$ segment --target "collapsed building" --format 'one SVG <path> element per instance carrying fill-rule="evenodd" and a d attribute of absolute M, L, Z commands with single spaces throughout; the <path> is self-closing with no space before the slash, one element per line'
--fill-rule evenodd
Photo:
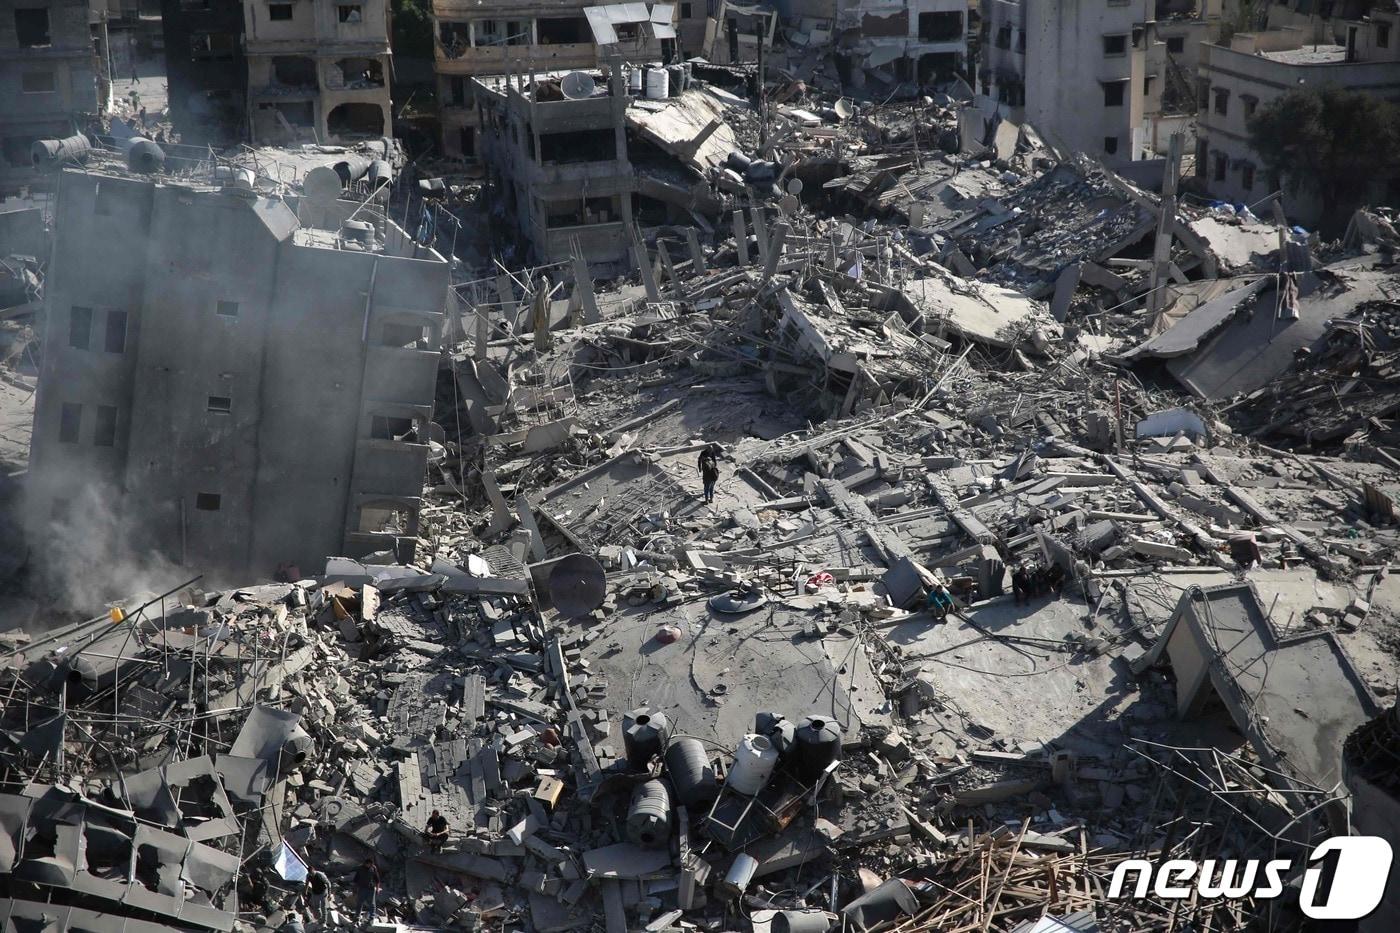
<path fill-rule="evenodd" d="M 480 213 L 452 224 L 438 177 L 406 174 L 393 142 L 205 153 L 133 141 L 45 159 L 60 166 L 52 261 L 25 267 L 23 305 L 44 307 L 43 331 L 7 364 L 5 387 L 33 395 L 29 541 L 37 547 L 114 512 L 107 536 L 181 566 L 166 584 L 132 572 L 126 597 L 56 619 L 35 600 L 0 638 L 0 852 L 11 874 L 0 909 L 17 926 L 245 931 L 343 928 L 581 930 L 1093 931 L 1299 929 L 1305 859 L 1329 835 L 1393 831 L 1394 696 L 1400 671 L 1396 235 L 1389 211 L 1362 211 L 1339 243 L 1176 197 L 1177 157 L 1155 166 L 1161 191 L 1015 123 L 969 119 L 965 90 L 887 104 L 846 98 L 804 47 L 758 62 L 636 62 L 604 52 L 676 21 L 642 3 L 584 11 L 599 59 L 558 69 L 521 63 L 466 81 L 487 179 Z M 1125 862 L 1286 858 L 1286 894 L 1174 900 L 1106 894 Z M 518 234 L 474 268 L 456 247 L 464 225 L 501 218 Z M 924 53 L 871 4 L 845 42 Z M 904 53 L 865 77 L 879 87 L 919 61 Z"/>

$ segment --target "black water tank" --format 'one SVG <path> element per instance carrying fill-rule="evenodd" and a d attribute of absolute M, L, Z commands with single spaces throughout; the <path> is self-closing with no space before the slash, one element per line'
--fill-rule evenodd
<path fill-rule="evenodd" d="M 839 758 L 841 746 L 841 727 L 832 717 L 820 714 L 813 714 L 805 717 L 796 731 L 796 770 L 798 779 L 806 784 L 813 784 L 821 775 L 828 765 Z"/>

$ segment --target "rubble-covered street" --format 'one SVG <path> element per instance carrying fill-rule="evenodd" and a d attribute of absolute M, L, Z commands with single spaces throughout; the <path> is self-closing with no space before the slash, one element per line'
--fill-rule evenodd
<path fill-rule="evenodd" d="M 334 930 L 709 933 L 1112 933 L 1311 930 L 1306 857 L 1328 836 L 1396 836 L 1400 678 L 1400 239 L 1390 210 L 1358 210 L 1344 238 L 1328 240 L 1271 213 L 1177 197 L 1181 139 L 1150 187 L 1022 126 L 983 121 L 960 78 L 933 93 L 843 94 L 815 39 L 764 64 L 688 62 L 669 97 L 639 96 L 620 67 L 473 77 L 485 124 L 508 147 L 512 120 L 558 121 L 560 165 L 508 164 L 466 193 L 386 137 L 359 144 L 143 149 L 141 139 L 36 143 L 59 192 L 24 221 L 54 239 L 49 259 L 29 243 L 0 262 L 0 535 L 0 761 L 0 918 L 16 933 L 317 933 Z M 617 141 L 642 198 L 618 216 L 563 164 L 589 132 Z M 1230 897 L 1145 883 L 1153 866 L 1203 863 L 1201 885 L 1223 860 L 1285 859 L 1278 892 L 1248 881 Z M 509 194 L 581 184 L 566 227 Z M 1378 918 L 1400 912 L 1394 881 Z"/>

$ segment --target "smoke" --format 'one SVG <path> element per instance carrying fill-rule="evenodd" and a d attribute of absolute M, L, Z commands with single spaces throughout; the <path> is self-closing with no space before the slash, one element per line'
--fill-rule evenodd
<path fill-rule="evenodd" d="M 120 500 L 112 490 L 84 483 L 73 483 L 71 496 L 45 520 L 32 522 L 28 530 L 29 558 L 27 585 L 28 596 L 51 613 L 74 613 L 86 617 L 98 615 L 116 601 L 128 606 L 164 592 L 189 579 L 193 574 L 157 551 L 142 547 L 114 506 Z M 45 485 L 53 489 L 51 478 L 45 478 Z"/>

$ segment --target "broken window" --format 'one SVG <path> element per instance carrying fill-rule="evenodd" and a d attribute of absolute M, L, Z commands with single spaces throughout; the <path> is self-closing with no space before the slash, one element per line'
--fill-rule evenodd
<path fill-rule="evenodd" d="M 1104 137 L 1104 152 L 1109 155 L 1116 154 L 1118 150 L 1118 146 L 1119 138 L 1116 136 Z"/>
<path fill-rule="evenodd" d="M 302 56 L 273 56 L 272 61 L 273 80 L 279 85 L 296 88 L 315 88 L 317 84 L 316 62 L 313 58 Z"/>
<path fill-rule="evenodd" d="M 113 406 L 97 405 L 96 410 L 96 416 L 93 442 L 95 446 L 104 447 L 110 447 L 115 446 L 117 421 L 117 409 Z"/>
<path fill-rule="evenodd" d="M 571 44 L 591 42 L 591 31 L 586 19 L 582 17 L 552 17 L 538 19 L 536 25 L 539 43 L 543 45 L 552 44 Z"/>
<path fill-rule="evenodd" d="M 502 29 L 500 21 L 490 19 L 476 20 L 472 26 L 474 31 L 473 42 L 474 46 L 486 46 L 500 44 L 502 40 Z"/>
<path fill-rule="evenodd" d="M 1214 112 L 1220 115 L 1227 115 L 1228 111 L 1228 106 L 1229 90 L 1222 88 L 1215 88 Z"/>
<path fill-rule="evenodd" d="M 1197 143 L 1194 173 L 1196 177 L 1204 177 L 1209 154 L 1208 143 L 1206 140 L 1198 140 Z"/>
<path fill-rule="evenodd" d="M 693 16 L 693 12 L 692 3 L 688 2 L 682 2 L 680 5 L 680 15 L 681 19 L 691 19 Z"/>
<path fill-rule="evenodd" d="M 1375 43 L 1378 48 L 1389 48 L 1390 24 L 1381 22 L 1375 24 Z"/>
<path fill-rule="evenodd" d="M 1253 164 L 1246 162 L 1241 166 L 1241 185 L 1247 191 L 1252 190 L 1255 182 L 1255 168 Z"/>
<path fill-rule="evenodd" d="M 124 353 L 125 349 L 128 315 L 126 311 L 108 309 L 106 319 L 105 352 L 119 354 Z"/>
<path fill-rule="evenodd" d="M 362 22 L 362 6 L 359 4 L 339 4 L 337 8 L 338 22 L 344 24 L 357 24 Z"/>
<path fill-rule="evenodd" d="M 1008 51 L 1011 47 L 1012 26 L 1008 23 L 999 27 L 994 43 L 997 47 Z"/>
<path fill-rule="evenodd" d="M 950 12 L 927 12 L 918 14 L 918 36 L 922 41 L 955 41 L 961 39 L 964 33 L 963 16 L 959 10 Z"/>
<path fill-rule="evenodd" d="M 195 508 L 200 511 L 216 511 L 220 510 L 221 504 L 221 495 L 213 493 L 197 493 L 195 503 Z"/>
<path fill-rule="evenodd" d="M 293 18 L 293 5 L 289 3 L 273 3 L 268 6 L 269 14 L 270 21 L 291 21 Z"/>
<path fill-rule="evenodd" d="M 381 334 L 381 345 L 387 347 L 412 348 L 427 338 L 427 332 L 425 326 L 399 323 L 384 323 Z"/>
<path fill-rule="evenodd" d="M 1121 107 L 1124 103 L 1124 96 L 1125 81 L 1103 82 L 1104 100 L 1104 107 Z"/>
<path fill-rule="evenodd" d="M 344 86 L 353 88 L 376 87 L 384 87 L 384 75 L 382 63 L 378 59 L 357 57 L 338 60 L 337 65 L 340 70 Z"/>
<path fill-rule="evenodd" d="M 82 405 L 77 403 L 70 403 L 64 402 L 61 407 L 59 433 L 59 442 L 63 443 L 76 444 L 79 438 L 81 423 Z"/>
<path fill-rule="evenodd" d="M 1241 95 L 1241 100 L 1243 107 L 1244 116 L 1247 119 L 1253 115 L 1258 105 L 1258 98 L 1251 95 Z"/>
<path fill-rule="evenodd" d="M 220 316 L 232 318 L 237 318 L 239 314 L 239 303 L 234 301 L 218 300 L 216 306 L 216 313 Z"/>
<path fill-rule="evenodd" d="M 1152 87 L 1152 82 L 1156 75 L 1146 74 L 1143 81 L 1143 90 L 1142 92 L 1144 96 L 1150 96 Z"/>
<path fill-rule="evenodd" d="M 231 397 L 215 396 L 209 396 L 207 400 L 207 411 L 215 413 L 226 414 L 231 413 L 232 401 Z"/>
<path fill-rule="evenodd" d="M 19 47 L 24 48 L 44 47 L 51 44 L 49 13 L 47 8 L 21 8 L 14 11 L 16 36 Z"/>
<path fill-rule="evenodd" d="M 89 347 L 91 327 L 93 318 L 93 310 L 89 307 L 74 306 L 70 308 L 69 344 L 73 349 L 87 350 Z"/>
<path fill-rule="evenodd" d="M 55 92 L 55 73 L 50 69 L 23 71 L 21 78 L 21 88 L 24 93 L 41 94 Z"/>
<path fill-rule="evenodd" d="M 532 30 L 530 21 L 524 20 L 522 21 L 507 21 L 506 26 L 505 45 L 527 45 L 532 43 Z"/>
<path fill-rule="evenodd" d="M 410 510 L 401 508 L 369 507 L 361 507 L 357 529 L 360 533 L 375 534 L 392 534 L 399 535 L 409 533 L 412 514 Z"/>
<path fill-rule="evenodd" d="M 539 142 L 540 161 L 543 165 L 616 160 L 617 156 L 616 134 L 612 128 L 603 129 L 541 134 Z"/>
<path fill-rule="evenodd" d="M 232 60 L 237 43 L 234 37 L 226 33 L 197 33 L 190 36 L 191 60 L 204 61 Z"/>
<path fill-rule="evenodd" d="M 459 130 L 459 145 L 462 156 L 467 157 L 475 155 L 475 129 L 471 127 L 461 127 Z"/>
<path fill-rule="evenodd" d="M 335 137 L 345 137 L 350 136 L 376 138 L 384 135 L 385 129 L 383 110 L 379 104 L 367 103 L 343 103 L 334 108 L 327 117 L 328 132 Z"/>
<path fill-rule="evenodd" d="M 1226 177 L 1227 165 L 1228 160 L 1226 155 L 1222 153 L 1216 153 L 1214 159 L 1214 181 L 1224 181 Z"/>
<path fill-rule="evenodd" d="M 1199 110 L 1206 110 L 1209 105 L 1209 98 L 1211 86 L 1208 81 L 1199 81 L 1198 86 L 1197 106 Z"/>
<path fill-rule="evenodd" d="M 1105 56 L 1121 56 L 1126 54 L 1127 46 L 1127 35 L 1107 35 L 1103 37 L 1103 47 Z"/>
<path fill-rule="evenodd" d="M 1179 36 L 1172 36 L 1166 38 L 1166 48 L 1168 53 L 1174 55 L 1184 54 L 1185 45 L 1185 37 Z"/>
<path fill-rule="evenodd" d="M 403 440 L 414 434 L 414 424 L 412 418 L 406 418 L 378 415 L 373 415 L 371 419 L 371 426 L 370 435 L 372 439 L 389 440 L 396 441 Z"/>

